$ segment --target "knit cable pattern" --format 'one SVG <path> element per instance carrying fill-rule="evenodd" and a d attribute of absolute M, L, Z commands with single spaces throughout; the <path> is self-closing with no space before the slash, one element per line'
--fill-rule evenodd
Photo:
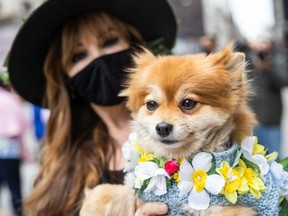
<path fill-rule="evenodd" d="M 242 195 L 238 195 L 237 201 L 236 205 L 231 203 L 222 194 L 216 195 L 209 194 L 211 199 L 210 206 L 229 206 L 238 205 L 255 208 L 257 211 L 259 216 L 278 216 L 280 211 L 279 206 L 279 194 L 277 190 L 277 187 L 272 176 L 269 171 L 262 180 L 264 181 L 266 188 L 266 192 L 263 192 L 260 199 L 255 198 L 249 193 Z M 145 201 L 160 201 L 164 202 L 169 206 L 169 210 L 168 215 L 179 216 L 187 216 L 192 214 L 184 211 L 181 207 L 184 203 L 188 207 L 188 199 L 189 193 L 182 196 L 179 195 L 179 190 L 176 182 L 172 182 L 172 183 L 167 189 L 167 193 L 163 195 L 159 196 L 155 195 L 151 192 L 143 192 L 138 194 L 139 198 Z M 222 152 L 212 153 L 214 158 L 216 167 L 220 167 L 222 161 L 227 161 L 231 166 L 234 161 L 236 152 L 239 147 L 236 143 L 229 150 Z"/>

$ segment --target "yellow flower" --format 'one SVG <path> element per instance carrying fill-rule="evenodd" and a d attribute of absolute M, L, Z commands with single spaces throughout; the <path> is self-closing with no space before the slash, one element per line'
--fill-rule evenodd
<path fill-rule="evenodd" d="M 179 170 L 173 174 L 173 178 L 175 181 L 175 182 L 179 183 L 180 181 L 180 179 Z M 184 158 L 179 158 L 181 159 L 175 159 L 175 160 L 179 165 L 180 166 L 184 160 Z"/>
<path fill-rule="evenodd" d="M 139 147 L 139 143 L 135 142 L 132 144 L 134 148 L 139 154 L 143 154 L 145 152 Z"/>
<path fill-rule="evenodd" d="M 173 174 L 173 178 L 177 183 L 180 182 L 180 178 L 179 171 L 178 171 Z"/>
<path fill-rule="evenodd" d="M 259 178 L 259 174 L 252 169 L 251 168 L 247 168 L 246 164 L 241 160 L 239 162 L 239 167 L 243 168 L 244 172 L 243 179 L 243 181 L 247 182 L 248 187 L 249 186 L 249 190 L 252 195 L 257 199 L 260 199 L 262 190 L 263 191 L 265 191 L 266 188 L 263 181 Z M 239 193 L 243 193 L 243 191 L 239 191 Z M 247 189 L 247 187 L 245 188 L 246 189 Z M 244 191 L 246 192 L 246 190 Z"/>
<path fill-rule="evenodd" d="M 179 159 L 175 159 L 176 162 L 180 165 L 181 165 L 184 159 L 185 158 L 181 158 Z"/>
<path fill-rule="evenodd" d="M 244 173 L 242 168 L 241 167 L 231 168 L 227 161 L 223 161 L 221 164 L 221 167 L 216 169 L 217 172 L 224 177 L 225 181 L 225 185 L 222 190 L 221 192 L 226 198 L 228 200 L 232 203 L 235 204 L 237 200 L 237 191 L 240 187 L 241 186 L 245 184 L 245 182 L 242 182 L 241 176 L 242 177 Z"/>
<path fill-rule="evenodd" d="M 265 147 L 264 146 L 259 144 L 256 144 L 255 143 L 254 148 L 252 155 L 256 154 L 260 154 L 265 155 L 266 153 Z"/>
<path fill-rule="evenodd" d="M 275 151 L 265 156 L 265 158 L 266 158 L 268 162 L 273 161 L 278 158 L 278 153 Z"/>
<path fill-rule="evenodd" d="M 195 189 L 197 192 L 201 192 L 205 187 L 208 174 L 207 176 L 207 174 L 203 169 L 199 169 L 199 170 L 194 171 L 192 175 L 192 178 L 195 185 Z"/>
<path fill-rule="evenodd" d="M 241 142 L 241 147 L 248 151 L 250 154 L 251 155 L 259 154 L 264 155 L 266 154 L 265 146 L 258 144 L 258 138 L 255 136 L 247 136 L 249 137 L 245 137 Z"/>
<path fill-rule="evenodd" d="M 254 142 L 254 146 L 253 150 L 252 155 L 256 154 L 260 154 L 265 155 L 266 153 L 265 147 L 263 145 L 259 144 L 258 143 L 258 139 L 255 135 L 254 139 L 255 137 Z"/>
<path fill-rule="evenodd" d="M 140 159 L 139 157 L 138 162 L 146 162 L 152 160 L 154 158 L 154 154 L 150 153 L 143 153 L 142 155 L 141 153 Z"/>

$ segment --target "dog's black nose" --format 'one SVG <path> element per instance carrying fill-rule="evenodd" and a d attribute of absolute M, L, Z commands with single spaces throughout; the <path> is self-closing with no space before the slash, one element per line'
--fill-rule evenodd
<path fill-rule="evenodd" d="M 169 135 L 173 128 L 173 125 L 170 124 L 165 122 L 162 122 L 156 125 L 156 130 L 158 134 L 159 135 L 163 137 L 165 137 Z"/>

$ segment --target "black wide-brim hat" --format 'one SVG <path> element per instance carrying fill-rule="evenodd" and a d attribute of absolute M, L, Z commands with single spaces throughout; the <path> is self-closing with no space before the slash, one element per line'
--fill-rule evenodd
<path fill-rule="evenodd" d="M 33 12 L 21 27 L 12 45 L 9 56 L 8 69 L 12 85 L 16 92 L 26 100 L 38 106 L 48 106 L 43 104 L 43 100 L 46 86 L 46 81 L 43 70 L 44 61 L 46 57 L 51 38 L 66 20 L 82 12 L 94 10 L 97 11 L 102 11 L 113 15 L 135 27 L 140 33 L 145 41 L 148 42 L 162 38 L 164 47 L 172 48 L 174 44 L 176 36 L 176 21 L 172 9 L 166 0 L 48 0 Z"/>

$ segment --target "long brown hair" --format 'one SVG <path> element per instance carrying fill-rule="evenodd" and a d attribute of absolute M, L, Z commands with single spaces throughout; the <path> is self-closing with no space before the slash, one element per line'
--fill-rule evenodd
<path fill-rule="evenodd" d="M 29 215 L 40 215 L 61 216 L 72 215 L 80 209 L 82 194 L 84 187 L 92 188 L 101 182 L 101 178 L 112 155 L 109 153 L 107 143 L 111 142 L 111 138 L 108 133 L 107 127 L 89 105 L 73 94 L 73 90 L 70 87 L 67 75 L 64 70 L 71 56 L 79 38 L 79 32 L 84 28 L 90 30 L 98 40 L 105 40 L 109 35 L 104 36 L 96 33 L 108 29 L 108 24 L 112 22 L 118 28 L 120 33 L 132 44 L 143 44 L 140 34 L 132 27 L 107 14 L 98 12 L 87 12 L 69 20 L 63 27 L 61 32 L 56 35 L 52 42 L 47 55 L 44 67 L 45 74 L 47 81 L 46 95 L 51 113 L 47 126 L 45 144 L 43 151 L 40 169 L 35 182 L 35 188 L 25 202 L 25 212 Z"/>

